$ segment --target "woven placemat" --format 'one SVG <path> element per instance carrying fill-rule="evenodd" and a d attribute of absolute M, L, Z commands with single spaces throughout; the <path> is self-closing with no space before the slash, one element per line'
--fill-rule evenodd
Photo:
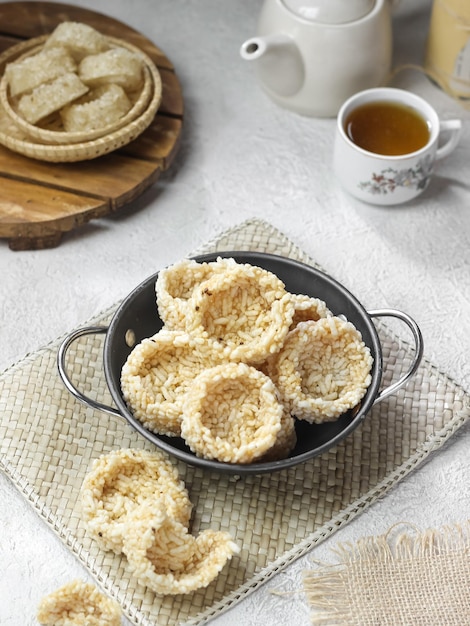
<path fill-rule="evenodd" d="M 101 550 L 87 535 L 80 518 L 79 489 L 93 459 L 114 449 L 128 447 L 152 449 L 152 445 L 131 429 L 125 421 L 83 406 L 66 391 L 57 373 L 56 359 L 59 340 L 8 369 L 0 378 L 0 466 L 53 530 L 88 569 L 101 587 L 120 602 L 127 617 L 135 624 L 147 626 L 173 624 L 202 624 L 231 606 L 365 509 L 449 438 L 470 417 L 470 399 L 461 388 L 424 359 L 415 376 L 406 388 L 376 405 L 361 426 L 335 448 L 303 465 L 270 475 L 239 477 L 209 473 L 178 463 L 179 471 L 189 490 L 194 507 L 193 535 L 206 528 L 222 529 L 232 534 L 241 551 L 209 587 L 186 596 L 158 597 L 137 584 L 127 571 L 125 558 Z M 249 220 L 225 233 L 196 252 L 239 250 L 274 253 L 316 265 L 309 257 L 272 226 L 261 220 Z M 73 380 L 83 392 L 111 404 L 102 369 L 103 335 L 91 335 L 78 340 L 69 351 L 68 368 Z M 385 363 L 384 384 L 388 384 L 409 368 L 413 354 L 409 346 L 380 323 L 378 327 Z M 107 323 L 114 311 L 114 307 L 86 324 Z"/>

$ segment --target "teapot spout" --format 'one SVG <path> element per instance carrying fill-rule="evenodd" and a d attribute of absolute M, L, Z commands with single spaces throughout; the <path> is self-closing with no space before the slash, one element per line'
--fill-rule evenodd
<path fill-rule="evenodd" d="M 240 49 L 240 54 L 243 59 L 250 61 L 255 61 L 260 81 L 266 90 L 278 96 L 285 97 L 291 96 L 297 93 L 303 85 L 305 77 L 305 72 L 303 60 L 298 48 L 291 36 L 283 34 L 269 34 L 271 35 L 253 37 L 244 42 Z"/>

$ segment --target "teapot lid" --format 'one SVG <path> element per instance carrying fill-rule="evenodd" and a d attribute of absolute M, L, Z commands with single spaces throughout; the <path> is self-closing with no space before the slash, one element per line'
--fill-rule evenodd
<path fill-rule="evenodd" d="M 340 24 L 358 20 L 370 12 L 374 6 L 377 0 L 281 0 L 282 3 L 292 12 L 299 17 L 314 22 L 328 24 Z"/>

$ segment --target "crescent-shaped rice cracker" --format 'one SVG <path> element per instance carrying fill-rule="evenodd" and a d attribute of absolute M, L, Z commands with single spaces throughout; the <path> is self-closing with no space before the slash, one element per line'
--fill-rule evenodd
<path fill-rule="evenodd" d="M 274 274 L 264 269 L 252 265 L 235 263 L 224 271 L 213 275 L 195 288 L 192 296 L 193 314 L 187 321 L 187 330 L 204 338 L 220 353 L 221 357 L 230 361 L 257 364 L 280 350 L 291 324 L 294 312 L 291 296 L 285 289 L 284 283 Z"/>
<path fill-rule="evenodd" d="M 322 318 L 333 315 L 331 311 L 327 307 L 325 302 L 320 299 L 301 294 L 292 294 L 292 300 L 294 308 L 294 313 L 290 330 L 293 330 L 298 323 L 305 321 L 317 321 Z"/>
<path fill-rule="evenodd" d="M 296 417 L 312 423 L 320 423 L 334 420 L 357 405 L 365 394 L 371 381 L 370 373 L 373 360 L 369 349 L 364 343 L 360 333 L 352 324 L 333 315 L 316 321 L 300 322 L 294 330 L 289 333 L 279 354 L 268 361 L 270 375 L 279 390 L 283 402 Z"/>
<path fill-rule="evenodd" d="M 81 492 L 82 516 L 88 531 L 103 548 L 121 554 L 127 515 L 142 502 L 150 497 L 159 497 L 169 515 L 184 525 L 189 525 L 192 508 L 188 493 L 184 484 L 180 479 L 176 468 L 163 452 L 156 450 L 152 452 L 143 450 L 121 449 L 102 456 L 95 460 L 83 483 Z"/>
<path fill-rule="evenodd" d="M 210 584 L 217 576 L 225 565 L 239 549 L 228 533 L 220 531 L 204 530 L 196 538 L 188 532 L 187 528 L 170 517 L 157 502 L 150 500 L 129 514 L 123 550 L 126 555 L 130 569 L 140 583 L 160 595 L 186 594 Z"/>
<path fill-rule="evenodd" d="M 159 434 L 170 436 L 180 436 L 184 396 L 195 377 L 202 371 L 218 362 L 208 346 L 201 340 L 182 331 L 170 331 L 164 328 L 150 338 L 145 339 L 132 350 L 123 366 L 121 374 L 121 387 L 124 397 L 134 416 L 148 429 Z"/>
<path fill-rule="evenodd" d="M 167 329 L 177 329 L 184 330 L 187 325 L 188 316 L 192 315 L 192 296 L 195 288 L 215 273 L 222 272 L 235 264 L 235 259 L 218 258 L 216 261 L 199 263 L 192 259 L 185 259 L 163 269 L 158 274 L 155 287 L 158 311 L 160 317 Z"/>
<path fill-rule="evenodd" d="M 132 511 L 128 517 L 124 535 L 123 550 L 124 554 L 129 555 L 132 569 L 137 574 L 139 570 L 137 566 L 137 557 L 143 561 L 149 560 L 153 562 L 153 569 L 159 573 L 176 572 L 181 572 L 185 570 L 191 565 L 195 552 L 195 545 L 194 538 L 189 532 L 189 528 L 168 515 L 165 508 L 159 499 L 150 497 Z M 142 533 L 152 533 L 153 537 L 142 538 Z M 146 567 L 150 564 L 146 562 L 140 564 Z M 142 548 L 145 543 L 145 552 Z"/>
<path fill-rule="evenodd" d="M 80 580 L 75 580 L 46 595 L 40 602 L 37 613 L 38 622 L 45 626 L 121 626 L 121 610 L 119 604 L 99 591 L 93 584 L 84 582 Z"/>
<path fill-rule="evenodd" d="M 283 408 L 279 402 L 276 389 L 272 381 L 261 372 L 246 364 L 225 363 L 205 370 L 196 377 L 187 392 L 184 403 L 182 425 L 182 435 L 188 445 L 197 456 L 229 463 L 250 463 L 260 458 L 275 445 L 280 428 Z"/>

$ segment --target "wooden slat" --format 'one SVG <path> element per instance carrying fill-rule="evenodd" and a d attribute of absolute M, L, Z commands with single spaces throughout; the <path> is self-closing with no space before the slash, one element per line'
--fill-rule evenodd
<path fill-rule="evenodd" d="M 178 117 L 182 117 L 184 112 L 183 98 L 180 84 L 174 72 L 164 70 L 160 70 L 160 74 L 162 82 L 162 101 L 159 110 L 160 113 Z"/>
<path fill-rule="evenodd" d="M 122 154 L 137 156 L 142 159 L 146 159 L 161 163 L 162 170 L 166 170 L 174 158 L 179 146 L 182 130 L 182 124 L 181 120 L 161 115 L 157 115 L 154 121 L 146 131 L 135 140 L 123 148 L 118 151 Z"/>
<path fill-rule="evenodd" d="M 127 201 L 136 197 L 142 184 L 146 187 L 148 179 L 155 180 L 154 174 L 156 170 L 155 164 L 146 160 L 142 160 L 135 155 L 131 157 L 114 153 L 92 160 L 73 163 L 49 163 L 28 158 L 10 151 L 5 148 L 0 148 L 0 173 L 11 178 L 22 180 L 26 177 L 29 182 L 41 183 L 52 188 L 73 191 L 98 198 L 107 198 L 111 209 L 121 206 Z"/>
<path fill-rule="evenodd" d="M 10 248 L 14 250 L 35 249 L 57 245 L 63 234 L 89 221 L 109 214 L 109 205 L 108 200 L 84 196 L 22 181 L 5 178 L 0 176 L 0 227 L 3 237 L 9 239 Z"/>

